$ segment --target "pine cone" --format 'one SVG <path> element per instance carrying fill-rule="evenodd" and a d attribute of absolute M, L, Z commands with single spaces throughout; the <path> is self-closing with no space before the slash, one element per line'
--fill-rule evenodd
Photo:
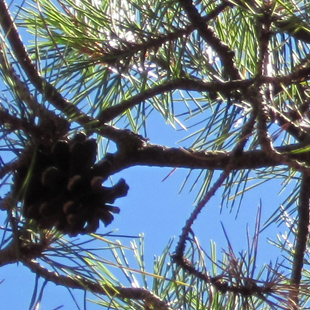
<path fill-rule="evenodd" d="M 74 235 L 94 232 L 98 229 L 100 220 L 107 226 L 114 220 L 113 213 L 119 213 L 119 208 L 109 205 L 119 198 L 127 195 L 128 189 L 126 182 L 122 179 L 115 185 L 109 188 L 102 185 L 109 175 L 110 165 L 109 160 L 103 160 L 96 164 L 97 150 L 96 140 L 87 138 L 85 134 L 80 133 L 70 140 L 59 140 L 50 148 L 39 146 L 25 164 L 16 171 L 14 179 L 14 189 L 19 201 L 23 201 L 23 213 L 26 219 L 35 220 L 41 229 L 50 229 L 55 228 L 65 234 Z"/>

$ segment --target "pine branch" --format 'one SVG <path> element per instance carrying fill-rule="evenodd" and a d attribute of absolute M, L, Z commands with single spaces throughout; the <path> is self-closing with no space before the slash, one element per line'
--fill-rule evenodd
<path fill-rule="evenodd" d="M 125 112 L 128 109 L 132 108 L 136 105 L 141 103 L 146 100 L 163 93 L 168 91 L 172 91 L 180 89 L 188 91 L 211 92 L 224 92 L 228 96 L 232 91 L 240 89 L 246 89 L 251 86 L 255 82 L 252 79 L 227 82 L 204 82 L 200 80 L 197 80 L 185 78 L 180 78 L 173 80 L 169 80 L 161 84 L 157 85 L 138 94 L 133 96 L 129 99 L 125 100 L 118 104 L 110 107 L 104 110 L 99 114 L 98 118 L 101 123 L 105 123 L 111 120 Z"/>
<path fill-rule="evenodd" d="M 112 298 L 116 297 L 122 299 L 140 300 L 144 302 L 146 308 L 152 309 L 163 310 L 171 310 L 167 303 L 163 301 L 151 292 L 145 289 L 141 288 L 114 287 L 110 285 L 102 285 L 97 282 L 91 281 L 85 278 L 72 276 L 71 277 L 57 274 L 57 273 L 49 271 L 38 263 L 32 260 L 23 260 L 24 265 L 26 266 L 36 274 L 58 285 L 64 286 L 68 288 L 85 290 L 95 294 L 106 295 Z"/>
<path fill-rule="evenodd" d="M 131 166 L 150 166 L 197 169 L 224 170 L 233 158 L 233 162 L 231 168 L 232 170 L 253 169 L 269 167 L 273 167 L 284 164 L 280 155 L 277 159 L 269 157 L 263 150 L 244 151 L 235 155 L 234 153 L 226 151 L 197 151 L 189 149 L 179 148 L 171 148 L 159 145 L 156 145 L 144 142 L 144 144 L 138 149 L 133 148 L 131 151 L 126 152 L 125 149 L 122 153 L 109 154 L 109 159 L 113 164 L 112 172 L 114 173 Z M 280 154 L 285 154 L 295 161 L 310 163 L 310 151 L 303 151 L 299 153 L 297 150 L 302 149 L 306 145 L 298 144 L 279 147 L 275 147 L 276 152 Z"/>
<path fill-rule="evenodd" d="M 39 127 L 24 120 L 22 120 L 16 117 L 11 115 L 6 111 L 0 109 L 0 124 L 4 125 L 5 126 L 7 131 L 11 131 L 12 132 L 16 130 L 22 130 L 34 136 L 38 135 Z"/>
<path fill-rule="evenodd" d="M 291 278 L 291 282 L 297 289 L 299 288 L 302 275 L 302 271 L 304 262 L 304 257 L 307 245 L 308 238 L 309 234 L 309 212 L 310 190 L 310 179 L 309 175 L 303 174 L 301 181 L 301 185 L 300 189 L 298 209 L 298 225 L 297 229 L 296 242 L 294 250 L 293 266 Z M 292 292 L 291 298 L 298 306 L 298 290 Z"/>
<path fill-rule="evenodd" d="M 0 267 L 9 264 L 15 263 L 24 260 L 34 259 L 40 257 L 45 249 L 48 247 L 48 243 L 33 243 L 28 240 L 23 240 L 22 233 L 27 234 L 26 230 L 25 232 L 18 231 L 14 236 L 12 240 L 5 248 L 0 250 Z"/>
<path fill-rule="evenodd" d="M 214 196 L 216 192 L 227 178 L 229 175 L 230 171 L 231 171 L 229 166 L 227 166 L 227 167 L 222 173 L 218 179 L 213 185 L 211 188 L 204 196 L 199 202 L 192 213 L 191 214 L 182 230 L 182 233 L 177 244 L 175 252 L 175 257 L 179 258 L 182 257 L 183 259 L 185 249 L 186 241 L 191 230 L 194 222 L 197 218 L 199 214 L 210 199 Z"/>
<path fill-rule="evenodd" d="M 16 246 L 14 242 L 11 242 L 10 244 L 3 249 L 0 250 L 0 267 L 4 266 L 8 264 L 12 264 L 17 262 L 18 260 L 16 253 Z"/>
<path fill-rule="evenodd" d="M 48 82 L 40 75 L 30 57 L 25 47 L 19 34 L 16 26 L 11 16 L 5 1 L 4 0 L 0 0 L 0 22 L 3 29 L 9 41 L 13 51 L 19 63 L 25 72 L 27 76 L 31 82 L 42 95 L 58 109 L 70 118 L 74 118 L 78 119 L 80 124 L 86 125 L 94 121 L 93 119 L 80 111 L 77 107 L 65 99 L 63 97 L 53 85 Z"/>
<path fill-rule="evenodd" d="M 223 171 L 219 177 L 214 183 L 210 189 L 203 197 L 198 203 L 183 227 L 182 232 L 176 247 L 174 258 L 176 262 L 192 274 L 195 274 L 197 277 L 214 285 L 220 290 L 226 290 L 226 284 L 224 284 L 216 278 L 212 278 L 203 273 L 196 271 L 194 267 L 190 264 L 185 261 L 184 255 L 186 244 L 189 235 L 192 230 L 192 226 L 194 222 L 197 218 L 199 214 L 205 206 L 215 194 L 229 176 L 232 170 L 234 163 L 234 158 L 238 156 L 240 153 L 242 154 L 245 144 L 252 132 L 254 128 L 255 122 L 255 118 L 251 117 L 247 123 L 243 127 L 239 136 L 238 142 L 235 147 L 231 153 L 232 155 L 229 160 Z"/>
<path fill-rule="evenodd" d="M 224 69 L 231 80 L 237 80 L 242 79 L 236 67 L 233 59 L 234 57 L 234 52 L 223 42 L 217 37 L 215 35 L 211 27 L 209 27 L 197 10 L 191 0 L 179 0 L 179 2 L 187 14 L 190 21 L 194 27 L 198 30 L 200 35 L 218 54 L 223 64 Z"/>
<path fill-rule="evenodd" d="M 249 89 L 248 94 L 250 100 L 253 108 L 253 112 L 257 119 L 257 129 L 259 141 L 262 149 L 266 155 L 272 159 L 288 166 L 295 170 L 300 171 L 306 173 L 310 173 L 310 168 L 302 163 L 285 154 L 279 152 L 274 148 L 272 140 L 268 132 L 268 128 L 267 124 L 268 120 L 268 106 L 265 94 L 263 94 L 262 87 L 257 87 L 254 83 L 254 86 Z"/>

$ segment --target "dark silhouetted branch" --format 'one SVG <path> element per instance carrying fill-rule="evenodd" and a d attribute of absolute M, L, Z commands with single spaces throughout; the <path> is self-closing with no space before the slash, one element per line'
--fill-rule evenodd
<path fill-rule="evenodd" d="M 72 277 L 57 274 L 56 272 L 52 272 L 48 270 L 36 262 L 29 260 L 23 260 L 23 263 L 35 273 L 49 281 L 51 281 L 57 285 L 61 285 L 68 288 L 86 290 L 91 292 L 95 294 L 106 295 L 110 297 L 116 297 L 121 299 L 125 299 L 140 300 L 144 302 L 147 309 L 168 310 L 172 310 L 165 302 L 161 300 L 151 292 L 145 289 L 141 288 L 136 288 L 116 287 L 109 285 L 101 285 L 97 282 L 91 281 L 85 278 L 72 276 Z"/>
<path fill-rule="evenodd" d="M 179 2 L 187 14 L 189 19 L 195 29 L 196 28 L 198 30 L 201 37 L 217 52 L 223 64 L 224 69 L 228 75 L 231 80 L 237 80 L 241 78 L 237 68 L 236 69 L 235 65 L 233 58 L 234 58 L 234 53 L 226 44 L 216 37 L 212 29 L 207 24 L 203 18 L 199 13 L 196 8 L 193 4 L 191 0 L 179 0 Z"/>
<path fill-rule="evenodd" d="M 309 233 L 309 213 L 310 191 L 310 179 L 309 175 L 303 174 L 301 181 L 298 208 L 298 222 L 296 239 L 296 243 L 294 251 L 293 267 L 292 272 L 291 279 L 291 283 L 297 287 L 296 291 L 292 293 L 291 297 L 298 305 L 298 288 L 299 288 L 302 275 L 302 271 L 304 262 L 304 257 L 306 249 Z"/>
<path fill-rule="evenodd" d="M 83 113 L 74 105 L 62 97 L 62 96 L 54 86 L 41 77 L 34 64 L 30 58 L 26 49 L 22 41 L 15 24 L 11 16 L 6 4 L 5 0 L 0 0 L 0 22 L 3 29 L 6 35 L 14 53 L 19 63 L 25 72 L 27 76 L 31 82 L 42 95 L 58 109 L 61 111 L 71 119 L 78 119 L 79 123 L 86 125 L 93 122 L 93 119 Z"/>

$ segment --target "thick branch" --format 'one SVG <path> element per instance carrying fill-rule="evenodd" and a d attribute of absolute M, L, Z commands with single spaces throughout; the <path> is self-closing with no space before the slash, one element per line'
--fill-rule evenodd
<path fill-rule="evenodd" d="M 165 92 L 179 90 L 206 92 L 220 92 L 224 95 L 229 96 L 233 91 L 238 90 L 244 91 L 254 84 L 254 79 L 238 80 L 227 82 L 219 82 L 215 81 L 211 82 L 203 82 L 199 80 L 184 78 L 178 78 L 155 86 L 119 103 L 104 110 L 97 116 L 101 124 L 107 123 L 123 113 L 128 109 L 130 109 L 146 100 L 150 99 Z M 281 113 L 271 106 L 267 106 L 270 112 L 278 121 L 280 126 L 281 126 L 295 138 L 299 141 L 302 141 L 306 139 L 308 135 L 306 131 L 300 126 L 296 125 L 283 113 Z M 287 77 L 278 77 L 272 78 L 263 76 L 257 79 L 257 85 L 261 86 L 265 84 L 270 84 L 275 87 L 279 87 L 283 81 L 285 85 L 288 86 L 296 82 L 287 81 Z"/>
<path fill-rule="evenodd" d="M 0 124 L 6 126 L 8 131 L 23 130 L 28 133 L 31 134 L 36 135 L 39 129 L 39 127 L 28 122 L 24 120 L 18 118 L 9 114 L 8 111 L 3 111 L 5 110 L 0 109 Z"/>
<path fill-rule="evenodd" d="M 16 263 L 18 260 L 16 253 L 16 247 L 13 241 L 7 247 L 1 250 L 0 251 L 0 267 L 9 264 Z"/>
<path fill-rule="evenodd" d="M 170 148 L 158 145 L 146 144 L 138 149 L 127 152 L 125 151 L 116 153 L 109 158 L 113 164 L 113 174 L 125 168 L 132 166 L 149 166 L 181 168 L 219 170 L 224 170 L 232 159 L 231 169 L 234 170 L 251 169 L 255 169 L 276 166 L 284 164 L 280 161 L 273 159 L 268 156 L 261 150 L 245 151 L 239 154 L 234 154 L 233 152 L 217 151 L 194 151 L 189 149 L 179 148 Z M 289 152 L 302 148 L 302 146 L 298 144 L 292 145 L 274 148 L 278 153 L 285 153 L 292 159 L 308 163 L 310 163 L 310 151 L 297 154 Z"/>
<path fill-rule="evenodd" d="M 24 259 L 27 260 L 36 258 L 42 255 L 42 253 L 48 245 L 44 244 L 28 243 L 23 244 L 22 240 L 17 239 L 17 235 L 16 238 L 11 241 L 5 248 L 0 250 L 0 267 L 8 264 L 12 264 Z"/>

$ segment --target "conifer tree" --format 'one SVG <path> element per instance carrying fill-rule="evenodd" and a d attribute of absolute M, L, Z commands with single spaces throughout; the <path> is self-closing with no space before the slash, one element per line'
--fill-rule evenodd
<path fill-rule="evenodd" d="M 305 309 L 309 304 L 309 237 L 310 161 L 309 79 L 310 5 L 308 1 L 252 0 L 162 0 L 38 0 L 9 2 L 0 0 L 0 64 L 1 82 L 0 113 L 1 147 L 1 220 L 0 267 L 17 262 L 35 273 L 37 277 L 65 288 L 93 293 L 103 309 L 295 309 Z M 121 174 L 135 167 L 165 167 L 186 169 L 188 174 L 183 183 L 199 189 L 191 211 L 181 228 L 176 243 L 171 241 L 155 261 L 153 270 L 146 269 L 142 238 L 132 241 L 130 250 L 112 236 L 101 232 L 123 214 L 118 201 L 127 201 L 130 185 Z M 251 195 L 255 188 L 265 189 L 275 181 L 284 192 L 280 206 L 270 203 L 271 215 L 266 223 L 261 223 L 261 208 L 257 212 L 254 233 L 242 253 L 236 253 L 223 226 L 229 244 L 221 258 L 217 257 L 215 246 L 209 249 L 195 232 L 194 221 L 202 220 L 215 193 L 221 197 L 222 204 L 234 210 L 242 206 L 244 195 Z M 181 129 L 188 147 L 160 145 L 151 140 L 147 130 L 153 115 L 159 116 L 175 130 Z M 286 226 L 286 232 L 271 242 L 279 252 L 279 260 L 257 266 L 258 242 L 262 229 L 279 225 Z M 29 309 L 38 309 L 44 294 L 45 283 L 40 290 L 36 285 Z M 112 259 L 97 254 L 97 250 L 105 247 Z M 158 124 L 156 129 L 165 136 L 165 128 Z M 270 187 L 270 196 L 278 194 Z M 136 263 L 126 257 L 133 254 Z M 137 284 L 137 274 L 141 275 L 141 282 Z M 88 245 L 95 240 L 97 248 Z"/>

